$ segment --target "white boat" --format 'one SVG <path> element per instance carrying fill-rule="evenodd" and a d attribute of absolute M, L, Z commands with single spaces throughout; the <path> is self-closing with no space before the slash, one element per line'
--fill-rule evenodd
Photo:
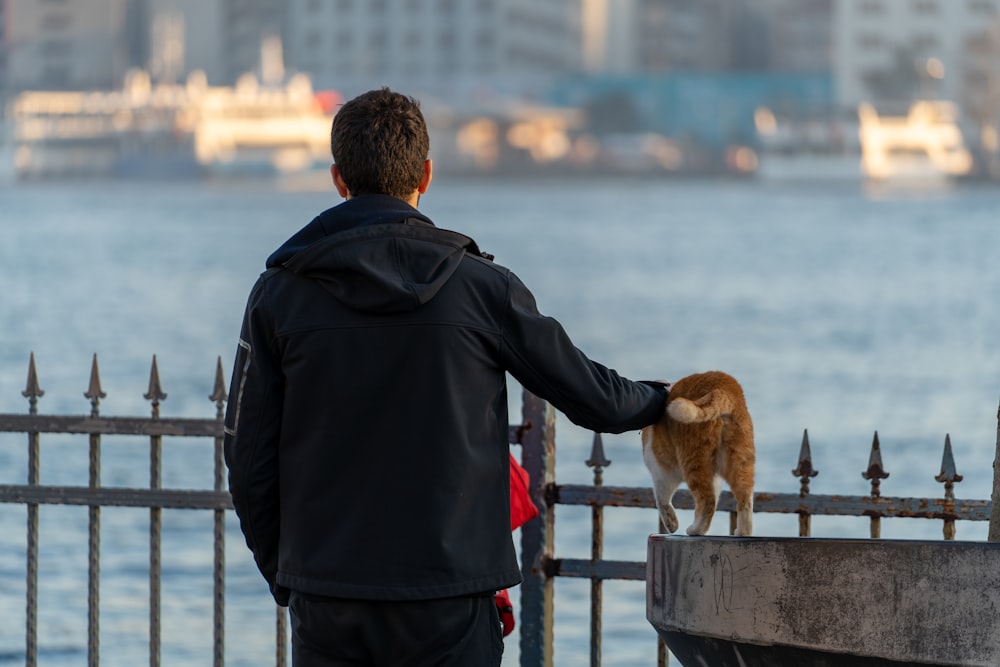
<path fill-rule="evenodd" d="M 857 137 L 857 125 L 833 119 L 815 119 L 800 121 L 779 121 L 770 110 L 761 107 L 755 114 L 759 145 L 756 157 L 755 177 L 764 182 L 791 183 L 819 182 L 826 183 L 860 183 L 864 176 L 861 165 L 861 152 Z"/>
<path fill-rule="evenodd" d="M 262 83 L 252 74 L 243 75 L 235 87 L 209 86 L 203 71 L 192 72 L 185 85 L 166 83 L 153 84 L 145 71 L 131 70 L 122 89 L 110 92 L 34 91 L 21 93 L 11 102 L 9 151 L 17 158 L 11 161 L 17 178 L 80 176 L 169 176 L 241 171 L 293 173 L 330 165 L 329 131 L 340 95 L 334 91 L 314 92 L 310 78 L 303 73 Z"/>
<path fill-rule="evenodd" d="M 909 184 L 941 184 L 971 173 L 973 166 L 973 158 L 965 146 L 961 130 L 958 125 L 958 110 L 954 102 L 923 100 L 911 105 L 907 114 L 900 116 L 880 115 L 871 104 L 863 103 L 858 107 L 859 135 L 862 151 L 862 166 L 868 178 L 878 182 Z"/>

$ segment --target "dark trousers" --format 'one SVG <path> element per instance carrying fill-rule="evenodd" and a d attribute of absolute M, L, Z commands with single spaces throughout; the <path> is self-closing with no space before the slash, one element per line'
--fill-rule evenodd
<path fill-rule="evenodd" d="M 311 596 L 292 591 L 289 603 L 292 637 L 292 665 L 296 667 L 494 667 L 500 666 L 503 649 L 502 627 L 492 594 L 418 601 L 392 601 L 352 600 Z"/>

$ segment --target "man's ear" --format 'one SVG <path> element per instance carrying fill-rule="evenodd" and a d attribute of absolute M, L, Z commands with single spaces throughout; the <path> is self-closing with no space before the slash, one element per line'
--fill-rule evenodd
<path fill-rule="evenodd" d="M 346 199 L 350 199 L 351 195 L 349 189 L 342 176 L 336 164 L 331 164 L 330 171 L 332 180 L 340 196 Z"/>
<path fill-rule="evenodd" d="M 433 167 L 432 160 L 428 158 L 425 160 L 423 168 L 423 174 L 417 188 L 418 194 L 425 194 L 432 180 Z"/>

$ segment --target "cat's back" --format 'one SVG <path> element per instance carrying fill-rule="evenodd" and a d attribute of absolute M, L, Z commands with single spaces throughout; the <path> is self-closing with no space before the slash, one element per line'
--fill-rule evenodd
<path fill-rule="evenodd" d="M 713 370 L 686 376 L 671 385 L 669 392 L 669 399 L 684 398 L 693 401 L 697 401 L 713 391 L 719 391 L 730 396 L 733 403 L 745 409 L 745 397 L 741 386 L 735 378 L 725 372 Z"/>

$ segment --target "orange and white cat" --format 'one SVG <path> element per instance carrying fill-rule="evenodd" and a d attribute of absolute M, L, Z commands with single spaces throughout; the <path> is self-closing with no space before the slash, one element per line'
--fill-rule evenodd
<path fill-rule="evenodd" d="M 685 377 L 671 385 L 664 415 L 660 421 L 642 430 L 643 459 L 652 476 L 654 496 L 666 532 L 674 533 L 680 525 L 671 499 L 681 482 L 686 483 L 695 501 L 694 521 L 687 529 L 688 535 L 703 535 L 708 532 L 715 512 L 723 479 L 727 482 L 736 500 L 737 512 L 735 536 L 752 535 L 752 522 L 755 452 L 752 422 L 741 386 L 732 376 L 719 371 L 710 371 Z"/>

